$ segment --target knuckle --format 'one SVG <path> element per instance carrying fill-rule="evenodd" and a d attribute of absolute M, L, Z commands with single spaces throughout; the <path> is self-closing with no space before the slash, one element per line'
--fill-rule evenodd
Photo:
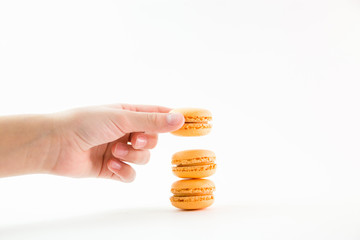
<path fill-rule="evenodd" d="M 159 124 L 159 120 L 160 120 L 157 114 L 153 113 L 148 113 L 147 116 L 147 123 L 148 121 L 149 125 L 154 126 L 158 126 Z"/>

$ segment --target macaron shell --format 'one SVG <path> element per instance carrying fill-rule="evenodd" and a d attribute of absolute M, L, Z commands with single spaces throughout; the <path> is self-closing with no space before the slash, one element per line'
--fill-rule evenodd
<path fill-rule="evenodd" d="M 193 149 L 191 150 L 186 150 L 177 152 L 172 155 L 172 164 L 177 164 L 178 161 L 189 160 L 187 161 L 192 161 L 195 159 L 199 159 L 203 158 L 212 159 L 216 158 L 216 156 L 214 152 L 209 150 L 203 149 Z"/>
<path fill-rule="evenodd" d="M 173 183 L 171 187 L 173 194 L 175 190 L 177 192 L 182 192 L 185 190 L 187 191 L 195 189 L 207 189 L 212 188 L 210 189 L 215 189 L 215 185 L 214 182 L 208 179 L 188 179 L 184 180 L 179 180 Z"/>
<path fill-rule="evenodd" d="M 181 197 L 171 197 L 170 200 L 173 206 L 178 208 L 180 209 L 189 210 L 202 209 L 210 206 L 214 203 L 214 199 L 213 195 L 205 195 L 201 196 L 197 196 Z"/>
<path fill-rule="evenodd" d="M 216 170 L 216 164 L 214 163 L 212 164 L 203 165 L 193 166 L 173 167 L 172 169 L 175 176 L 182 178 L 203 178 L 208 177 L 214 174 Z"/>

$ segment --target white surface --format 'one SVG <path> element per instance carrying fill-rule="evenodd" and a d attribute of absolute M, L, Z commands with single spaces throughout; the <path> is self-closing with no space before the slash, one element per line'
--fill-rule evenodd
<path fill-rule="evenodd" d="M 109 211 L 58 220 L 19 225 L 2 230 L 0 227 L 0 233 L 3 239 L 108 239 L 218 239 L 221 237 L 228 239 L 311 239 L 325 239 L 329 240 L 336 239 L 359 239 L 360 230 L 358 228 L 360 221 L 359 217 L 360 209 L 358 205 L 343 206 L 311 205 L 306 206 L 246 205 L 241 206 L 229 205 L 225 206 L 217 206 L 201 211 L 186 212 L 163 207 L 116 209 Z"/>
<path fill-rule="evenodd" d="M 224 232 L 249 239 L 358 239 L 360 188 L 360 123 L 359 103 L 360 99 L 360 5 L 358 1 L 267 1 L 263 0 L 245 1 L 5 1 L 0 2 L 0 114 L 37 113 L 51 112 L 79 106 L 118 102 L 156 104 L 172 107 L 190 106 L 207 108 L 214 113 L 214 129 L 210 135 L 197 139 L 179 138 L 166 133 L 161 136 L 158 147 L 152 151 L 152 161 L 146 166 L 135 166 L 138 173 L 136 181 L 128 185 L 107 180 L 87 179 L 73 179 L 43 175 L 37 175 L 0 179 L 0 237 L 11 239 L 25 238 L 27 233 L 35 239 L 59 236 L 115 237 L 128 236 L 132 231 L 136 237 L 147 235 L 152 228 L 162 237 L 173 236 L 178 233 L 178 225 L 184 224 L 193 235 L 207 234 L 217 238 L 224 236 Z M 218 155 L 218 171 L 211 179 L 217 184 L 216 204 L 206 211 L 178 212 L 169 206 L 170 184 L 177 179 L 171 173 L 169 159 L 174 152 L 190 148 L 209 148 Z M 200 229 L 192 228 L 199 223 Z"/>

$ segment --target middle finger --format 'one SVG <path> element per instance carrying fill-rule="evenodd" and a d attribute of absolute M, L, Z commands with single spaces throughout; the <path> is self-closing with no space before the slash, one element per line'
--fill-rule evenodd
<path fill-rule="evenodd" d="M 155 147 L 157 143 L 158 139 L 158 134 L 150 133 L 143 133 L 137 132 L 131 134 L 130 141 L 134 149 L 151 149 Z"/>
<path fill-rule="evenodd" d="M 147 150 L 143 150 L 135 149 L 130 145 L 124 143 L 118 142 L 112 146 L 111 151 L 114 157 L 115 157 L 123 161 L 129 162 L 142 165 L 147 163 L 150 159 L 150 152 Z"/>

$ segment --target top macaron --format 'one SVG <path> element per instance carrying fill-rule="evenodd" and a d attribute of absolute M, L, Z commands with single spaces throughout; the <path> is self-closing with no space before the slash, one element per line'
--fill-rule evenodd
<path fill-rule="evenodd" d="M 180 113 L 184 115 L 185 121 L 184 125 L 179 129 L 171 133 L 178 136 L 201 136 L 209 134 L 211 130 L 212 126 L 210 122 L 211 120 L 212 122 L 212 116 L 211 112 L 205 109 L 195 108 L 180 108 L 170 111 L 173 112 Z"/>

